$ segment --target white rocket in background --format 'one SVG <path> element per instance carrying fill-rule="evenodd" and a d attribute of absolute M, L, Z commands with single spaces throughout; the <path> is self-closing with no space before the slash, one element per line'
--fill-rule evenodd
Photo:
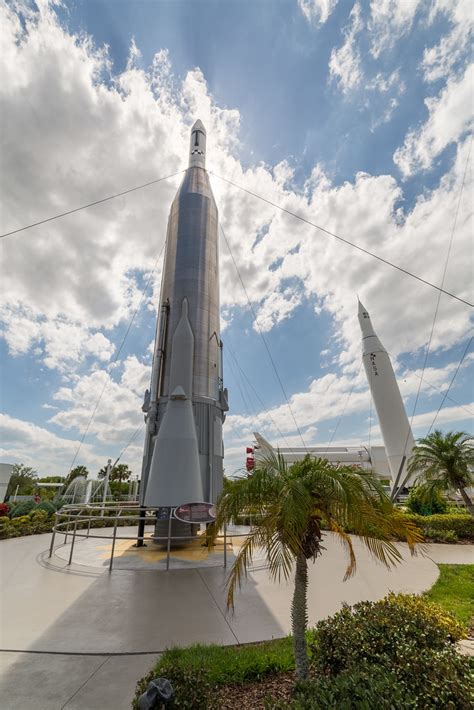
<path fill-rule="evenodd" d="M 391 362 L 388 353 L 381 343 L 374 330 L 368 313 L 359 300 L 358 317 L 362 333 L 363 359 L 364 366 L 374 404 L 376 409 L 392 479 L 392 491 L 396 490 L 405 481 L 407 474 L 407 463 L 415 444 L 410 425 Z"/>

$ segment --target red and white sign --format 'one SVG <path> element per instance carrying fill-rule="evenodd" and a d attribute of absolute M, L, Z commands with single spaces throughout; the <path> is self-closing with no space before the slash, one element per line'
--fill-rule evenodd
<path fill-rule="evenodd" d="M 201 502 L 203 503 L 189 503 L 183 504 L 175 508 L 174 513 L 175 518 L 183 522 L 197 524 L 214 522 L 216 513 L 214 504 Z"/>

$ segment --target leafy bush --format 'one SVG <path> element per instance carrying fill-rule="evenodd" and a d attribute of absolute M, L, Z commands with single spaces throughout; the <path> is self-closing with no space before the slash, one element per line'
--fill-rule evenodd
<path fill-rule="evenodd" d="M 458 542 L 458 536 L 454 530 L 437 530 L 436 528 L 426 527 L 424 530 L 424 536 L 434 542 L 449 543 L 454 543 Z"/>
<path fill-rule="evenodd" d="M 212 693 L 212 687 L 209 681 L 208 674 L 205 670 L 172 665 L 161 667 L 159 677 L 154 670 L 138 682 L 136 689 L 136 695 L 132 704 L 132 708 L 137 709 L 139 696 L 146 690 L 149 683 L 153 678 L 160 677 L 164 677 L 169 680 L 173 688 L 175 694 L 171 707 L 179 708 L 185 710 L 207 710 L 211 701 Z"/>
<path fill-rule="evenodd" d="M 10 511 L 10 506 L 6 503 L 0 503 L 0 517 L 4 516 L 8 516 Z"/>
<path fill-rule="evenodd" d="M 9 535 L 12 537 L 17 537 L 23 535 L 27 535 L 32 534 L 32 530 L 31 519 L 27 514 L 22 516 L 18 516 L 10 521 L 11 530 L 13 534 Z"/>
<path fill-rule="evenodd" d="M 458 710 L 470 710 L 473 688 L 472 659 L 460 656 L 452 646 L 446 646 L 440 650 L 425 649 L 418 655 L 405 646 L 398 651 L 399 663 L 394 666 L 388 657 L 380 659 L 385 664 L 373 665 L 361 658 L 359 663 L 335 676 L 318 676 L 309 682 L 297 685 L 294 702 L 280 704 L 268 703 L 268 707 L 297 710 L 344 710 L 363 709 L 398 710 L 450 708 Z"/>
<path fill-rule="evenodd" d="M 36 507 L 36 510 L 41 511 L 45 511 L 49 517 L 50 516 L 52 515 L 56 512 L 56 508 L 53 503 L 46 501 L 42 501 L 44 502 L 40 502 Z"/>
<path fill-rule="evenodd" d="M 30 514 L 31 526 L 31 533 L 34 534 L 50 532 L 54 523 L 53 520 L 46 510 L 41 510 L 37 509 Z"/>
<path fill-rule="evenodd" d="M 411 488 L 406 505 L 410 512 L 424 516 L 436 514 L 443 514 L 448 512 L 448 504 L 438 491 L 431 495 L 429 499 L 426 497 L 426 493 L 422 487 L 416 486 Z"/>
<path fill-rule="evenodd" d="M 453 531 L 460 540 L 469 540 L 474 541 L 474 519 L 467 511 L 466 513 L 446 514 L 440 514 L 428 516 L 424 516 L 413 514 L 406 514 L 405 517 L 415 523 L 422 531 L 425 536 L 428 537 L 427 529 L 433 535 L 448 531 Z"/>
<path fill-rule="evenodd" d="M 447 643 L 457 641 L 465 636 L 465 632 L 461 624 L 450 614 L 437 605 L 428 602 L 420 597 L 392 593 L 383 599 L 376 602 L 360 602 L 352 608 L 346 606 L 331 618 L 317 624 L 310 645 L 313 651 L 314 662 L 316 669 L 324 674 L 336 675 L 340 672 L 355 668 L 364 660 L 369 663 L 396 666 L 401 663 L 403 654 L 407 651 L 416 656 L 426 649 L 435 651 L 444 649 Z"/>
<path fill-rule="evenodd" d="M 11 519 L 4 517 L 0 517 L 0 539 L 5 539 L 40 533 L 50 532 L 54 523 L 54 519 L 43 510 L 35 510 L 29 515 L 18 516 Z"/>
<path fill-rule="evenodd" d="M 286 707 L 306 709 L 324 708 L 342 710 L 357 708 L 436 708 L 441 707 L 469 709 L 474 677 L 470 673 L 470 660 L 458 655 L 453 643 L 465 635 L 462 625 L 440 607 L 419 597 L 392 593 L 378 602 L 360 602 L 352 608 L 346 606 L 331 618 L 317 624 L 310 642 L 312 650 L 314 679 L 298 688 L 294 702 Z"/>
<path fill-rule="evenodd" d="M 15 518 L 27 515 L 36 507 L 36 503 L 33 501 L 27 501 L 20 503 L 13 508 L 11 512 L 11 518 Z"/>

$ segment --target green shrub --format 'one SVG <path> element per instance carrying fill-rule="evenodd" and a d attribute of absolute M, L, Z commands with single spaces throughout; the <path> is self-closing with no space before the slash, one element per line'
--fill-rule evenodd
<path fill-rule="evenodd" d="M 5 539 L 41 533 L 50 532 L 54 523 L 54 519 L 48 515 L 46 511 L 42 510 L 35 510 L 29 515 L 18 516 L 12 519 L 4 518 L 0 518 L 0 539 Z"/>
<path fill-rule="evenodd" d="M 36 509 L 30 515 L 31 525 L 30 523 L 31 534 L 37 534 L 41 533 L 50 532 L 54 524 L 54 520 L 48 513 L 46 510 L 42 510 Z M 24 534 L 29 534 L 25 532 Z"/>
<path fill-rule="evenodd" d="M 13 535 L 11 535 L 12 527 L 11 522 L 9 518 L 5 517 L 0 517 L 0 539 L 7 539 Z"/>
<path fill-rule="evenodd" d="M 12 535 L 11 533 L 10 537 L 16 537 L 24 535 L 28 535 L 32 534 L 32 526 L 31 519 L 28 514 L 22 516 L 18 516 L 10 520 Z"/>
<path fill-rule="evenodd" d="M 436 528 L 426 527 L 423 532 L 426 538 L 434 542 L 449 543 L 454 543 L 458 542 L 459 538 L 454 530 L 437 530 Z"/>
<path fill-rule="evenodd" d="M 14 506 L 11 512 L 10 517 L 15 518 L 27 515 L 36 507 L 36 503 L 33 501 L 25 501 Z"/>
<path fill-rule="evenodd" d="M 381 657 L 379 665 L 371 665 L 361 657 L 358 665 L 345 670 L 336 676 L 319 676 L 306 683 L 297 685 L 295 699 L 291 702 L 267 704 L 269 708 L 284 710 L 288 708 L 295 710 L 373 710 L 406 710 L 418 708 L 425 710 L 434 710 L 438 708 L 450 708 L 454 710 L 470 710 L 473 690 L 472 661 L 465 657 L 461 657 L 451 645 L 439 650 L 424 649 L 420 654 L 413 654 L 409 648 L 401 647 L 399 655 L 399 663 L 394 666 L 389 657 Z"/>
<path fill-rule="evenodd" d="M 424 516 L 436 514 L 443 514 L 448 512 L 448 502 L 442 497 L 440 493 L 436 491 L 428 500 L 425 491 L 420 486 L 415 486 L 411 488 L 406 505 L 410 512 Z"/>
<path fill-rule="evenodd" d="M 41 511 L 45 511 L 49 517 L 50 516 L 52 515 L 56 512 L 56 508 L 54 504 L 48 501 L 42 501 L 44 502 L 40 502 L 36 507 L 36 510 Z"/>
<path fill-rule="evenodd" d="M 420 597 L 392 593 L 383 599 L 376 602 L 360 602 L 351 608 L 347 606 L 332 617 L 317 624 L 310 644 L 316 670 L 324 674 L 334 675 L 358 666 L 362 660 L 375 664 L 386 664 L 387 658 L 394 667 L 400 663 L 400 653 L 407 651 L 416 656 L 426 649 L 433 650 L 442 650 L 449 641 L 454 642 L 465 636 L 465 632 L 461 624 L 450 614 L 437 605 L 429 603 Z"/>
<path fill-rule="evenodd" d="M 212 695 L 212 687 L 209 681 L 208 673 L 205 670 L 197 668 L 187 668 L 180 666 L 168 666 L 164 665 L 160 670 L 159 675 L 154 669 L 146 676 L 139 681 L 136 687 L 136 694 L 131 707 L 138 710 L 138 700 L 141 694 L 146 690 L 149 683 L 153 678 L 160 677 L 164 677 L 169 680 L 173 688 L 175 694 L 171 707 L 178 708 L 185 710 L 207 710 L 211 701 Z"/>
<path fill-rule="evenodd" d="M 422 531 L 425 536 L 428 536 L 426 531 L 428 530 L 433 534 L 449 531 L 453 531 L 460 540 L 469 540 L 474 541 L 474 519 L 467 511 L 466 513 L 446 514 L 440 514 L 428 516 L 424 516 L 413 514 L 405 514 L 406 518 L 414 522 Z"/>

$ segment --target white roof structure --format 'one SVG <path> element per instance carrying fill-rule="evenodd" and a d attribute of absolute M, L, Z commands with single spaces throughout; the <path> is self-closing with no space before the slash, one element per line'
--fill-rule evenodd
<path fill-rule="evenodd" d="M 391 479 L 390 469 L 384 446 L 321 446 L 302 448 L 304 447 L 284 447 L 274 448 L 259 432 L 254 432 L 255 441 L 254 452 L 256 462 L 271 453 L 280 453 L 289 464 L 301 460 L 308 454 L 315 458 L 322 457 L 335 464 L 356 465 L 367 470 L 373 470 L 382 480 Z"/>

